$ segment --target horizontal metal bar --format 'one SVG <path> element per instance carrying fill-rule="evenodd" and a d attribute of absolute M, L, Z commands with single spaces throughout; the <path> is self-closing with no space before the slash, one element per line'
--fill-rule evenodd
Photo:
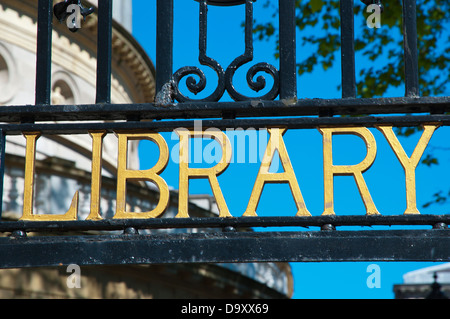
<path fill-rule="evenodd" d="M 356 126 L 373 127 L 377 125 L 408 126 L 418 126 L 425 123 L 436 123 L 442 126 L 446 126 L 450 125 L 450 115 L 418 115 L 414 116 L 373 116 L 351 117 L 303 117 L 250 119 L 202 120 L 201 125 L 202 129 L 211 128 L 215 128 L 223 130 L 232 128 L 253 129 L 282 126 L 291 129 L 312 129 L 321 126 Z M 23 132 L 39 131 L 44 135 L 85 134 L 91 130 L 104 130 L 109 133 L 122 130 L 149 130 L 161 132 L 169 132 L 179 128 L 194 128 L 200 125 L 194 120 L 180 120 L 174 121 L 109 122 L 65 123 L 46 123 L 0 124 L 0 130 L 2 130 L 8 135 L 19 135 Z"/>
<path fill-rule="evenodd" d="M 59 266 L 71 264 L 88 265 L 191 263 L 294 262 L 359 261 L 450 261 L 450 238 L 448 230 L 421 230 L 399 231 L 331 231 L 309 232 L 273 232 L 269 233 L 251 232 L 210 233 L 160 235 L 145 235 L 62 236 L 19 238 L 0 238 L 0 268 Z"/>
<path fill-rule="evenodd" d="M 6 221 L 0 222 L 0 232 L 11 232 L 15 231 L 34 232 L 91 231 L 117 231 L 124 230 L 128 228 L 134 228 L 138 230 L 147 229 L 208 228 L 223 228 L 232 227 L 236 229 L 254 227 L 319 227 L 330 224 L 336 227 L 343 226 L 380 226 L 409 225 L 413 226 L 422 225 L 434 226 L 438 224 L 450 225 L 450 214 L 445 215 L 390 215 L 386 216 L 382 215 L 329 215 L 305 217 L 296 216 L 292 217 L 247 217 L 225 218 L 214 217 L 194 218 L 166 218 L 144 219 L 113 219 L 93 221 L 54 221 L 48 222 L 40 221 L 36 222 L 28 221 Z"/>
<path fill-rule="evenodd" d="M 443 114 L 450 111 L 450 97 L 423 97 L 419 98 L 403 97 L 396 98 L 342 99 L 303 99 L 296 101 L 263 101 L 227 102 L 191 102 L 181 103 L 170 106 L 158 106 L 154 104 L 123 104 L 55 105 L 50 107 L 46 105 L 40 105 L 4 106 L 0 108 L 0 121 L 9 123 L 20 122 L 24 119 L 31 119 L 35 121 L 49 121 L 124 120 L 137 119 L 141 120 L 209 118 L 236 117 L 236 118 L 253 117 L 320 116 L 324 114 L 338 115 L 391 114 L 405 114 L 420 113 Z"/>

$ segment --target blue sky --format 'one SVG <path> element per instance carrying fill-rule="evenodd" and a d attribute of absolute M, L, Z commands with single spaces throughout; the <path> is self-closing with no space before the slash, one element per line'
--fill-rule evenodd
<path fill-rule="evenodd" d="M 366 281 L 370 273 L 366 270 L 373 262 L 346 263 L 292 263 L 295 285 L 294 298 L 394 298 L 393 285 L 402 283 L 402 275 L 407 272 L 436 264 L 432 263 L 409 263 L 381 262 L 376 263 L 380 268 L 381 288 L 368 288 Z M 315 216 L 323 213 L 322 135 L 316 130 L 289 130 L 285 136 L 286 146 L 308 209 Z M 381 133 L 371 130 L 377 141 L 378 152 L 374 165 L 363 175 L 379 212 L 386 215 L 401 215 L 405 209 L 405 183 L 403 169 Z M 225 67 L 236 57 L 243 53 L 244 41 L 241 24 L 244 19 L 243 6 L 232 8 L 211 8 L 209 12 L 208 54 Z M 429 147 L 440 160 L 440 165 L 431 167 L 421 166 L 416 169 L 418 206 L 423 214 L 443 214 L 447 206 L 433 206 L 422 210 L 422 205 L 431 199 L 433 194 L 441 190 L 448 192 L 445 182 L 450 177 L 447 168 L 450 159 L 448 151 L 443 149 L 447 128 L 439 128 L 431 140 Z M 198 3 L 192 0 L 175 0 L 174 72 L 181 66 L 198 65 Z M 233 163 L 218 179 L 232 216 L 240 216 L 245 211 L 260 163 Z M 155 62 L 156 0 L 134 0 L 133 33 L 150 57 Z M 340 93 L 336 88 L 340 81 L 339 67 L 324 72 L 319 67 L 314 73 L 298 79 L 298 98 L 340 98 Z M 294 216 L 296 211 L 288 185 L 266 185 L 257 212 L 259 216 Z M 337 177 L 335 181 L 335 210 L 337 215 L 364 215 L 365 210 L 354 181 L 352 177 Z M 365 148 L 362 140 L 354 136 L 339 136 L 333 143 L 335 164 L 357 164 L 365 157 Z M 273 54 L 274 44 L 269 42 L 255 42 L 255 62 L 269 62 L 278 68 L 278 63 Z M 172 161 L 162 175 L 171 187 L 178 188 L 178 167 Z M 142 143 L 140 150 L 142 169 L 152 167 L 151 143 Z M 211 193 L 208 182 L 199 180 L 190 184 L 191 193 L 200 194 Z M 262 2 L 255 2 L 255 17 L 262 21 L 269 20 L 271 12 L 262 8 Z M 420 136 L 416 135 L 409 138 L 400 140 L 407 154 L 411 154 Z M 165 136 L 171 150 L 178 141 L 166 132 Z M 297 54 L 299 60 L 306 49 L 297 47 Z M 235 82 L 238 89 L 246 87 L 245 82 Z M 215 77 L 204 69 L 207 76 Z M 392 93 L 401 95 L 401 91 Z"/>

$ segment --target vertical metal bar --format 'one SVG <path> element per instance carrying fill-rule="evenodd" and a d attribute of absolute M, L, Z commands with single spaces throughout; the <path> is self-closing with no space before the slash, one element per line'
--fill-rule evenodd
<path fill-rule="evenodd" d="M 1 220 L 3 209 L 3 192 L 4 182 L 5 162 L 5 157 L 6 137 L 4 130 L 0 130 L 0 218 Z"/>
<path fill-rule="evenodd" d="M 37 42 L 36 55 L 36 71 L 35 94 L 35 105 L 48 105 L 51 101 L 51 72 L 52 50 L 52 23 L 53 13 L 52 8 L 53 0 L 38 0 Z"/>
<path fill-rule="evenodd" d="M 253 0 L 246 0 L 245 9 L 245 50 L 244 55 L 245 55 L 251 60 L 249 61 L 253 60 L 254 47 L 253 46 L 253 25 L 254 21 L 253 16 Z"/>
<path fill-rule="evenodd" d="M 353 0 L 340 0 L 341 32 L 341 63 L 342 85 L 342 98 L 355 98 L 356 96 L 355 60 L 354 39 L 354 7 Z"/>
<path fill-rule="evenodd" d="M 208 20 L 207 16 L 208 12 L 208 8 L 207 1 L 205 0 L 201 0 L 200 3 L 199 25 L 199 59 L 201 60 L 205 58 L 206 56 L 207 48 Z"/>
<path fill-rule="evenodd" d="M 405 96 L 410 97 L 419 96 L 419 84 L 418 63 L 417 40 L 417 31 L 416 0 L 403 0 L 403 25 L 404 47 L 405 78 Z"/>
<path fill-rule="evenodd" d="M 101 0 L 98 4 L 98 33 L 97 56 L 97 73 L 96 96 L 96 103 L 106 104 L 111 103 L 111 66 L 112 44 L 112 18 L 113 0 Z"/>
<path fill-rule="evenodd" d="M 164 85 L 165 84 L 171 81 L 173 73 L 173 19 L 174 9 L 173 0 L 157 0 L 157 32 L 156 55 L 156 92 L 160 92 Z"/>
<path fill-rule="evenodd" d="M 296 48 L 296 35 L 295 12 L 295 1 L 279 0 L 279 30 L 280 60 L 280 99 L 286 99 L 297 98 L 297 93 Z"/>

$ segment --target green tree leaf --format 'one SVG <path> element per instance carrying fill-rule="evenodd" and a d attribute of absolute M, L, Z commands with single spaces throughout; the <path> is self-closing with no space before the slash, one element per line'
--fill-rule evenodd
<path fill-rule="evenodd" d="M 321 0 L 311 0 L 310 3 L 311 9 L 313 13 L 321 10 L 324 4 L 325 3 Z"/>

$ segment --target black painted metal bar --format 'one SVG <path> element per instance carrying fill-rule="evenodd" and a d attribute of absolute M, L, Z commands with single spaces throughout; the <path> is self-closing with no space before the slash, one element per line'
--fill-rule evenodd
<path fill-rule="evenodd" d="M 275 262 L 380 261 L 450 261 L 450 238 L 447 230 L 411 230 L 406 234 L 402 231 L 328 231 L 306 232 L 238 232 L 154 235 L 111 235 L 66 237 L 62 236 L 21 238 L 15 237 L 0 238 L 0 268 L 13 268 L 74 265 L 89 265 L 159 264 L 182 263 Z"/>
<path fill-rule="evenodd" d="M 173 0 L 157 0 L 157 24 L 156 47 L 156 92 L 159 92 L 163 89 L 164 85 L 171 82 L 173 74 L 173 43 L 174 9 Z"/>
<path fill-rule="evenodd" d="M 418 54 L 417 45 L 417 25 L 416 4 L 416 0 L 403 0 L 403 25 L 404 47 L 405 80 L 405 96 L 411 97 L 420 95 L 419 88 Z"/>
<path fill-rule="evenodd" d="M 97 71 L 96 94 L 96 104 L 106 104 L 111 103 L 111 77 L 112 71 L 111 67 L 112 55 L 112 20 L 113 0 L 103 0 L 98 2 L 98 27 L 97 60 Z"/>
<path fill-rule="evenodd" d="M 37 40 L 36 61 L 35 102 L 36 105 L 49 105 L 51 102 L 51 74 L 52 52 L 52 32 L 53 6 L 52 8 L 53 1 L 49 0 L 39 0 L 38 5 Z"/>
<path fill-rule="evenodd" d="M 354 0 L 340 0 L 341 44 L 341 63 L 342 85 L 342 98 L 355 98 L 356 96 L 355 60 L 354 39 Z"/>
<path fill-rule="evenodd" d="M 5 169 L 5 156 L 6 140 L 6 136 L 3 130 L 0 130 L 0 199 L 3 199 L 4 175 Z M 3 200 L 0 200 L 0 218 L 1 220 L 3 209 Z"/>
<path fill-rule="evenodd" d="M 297 98 L 297 77 L 296 54 L 296 26 L 295 5 L 295 1 L 291 1 L 279 0 L 279 32 L 280 40 L 279 38 L 280 56 L 280 99 L 286 99 L 288 100 Z"/>
<path fill-rule="evenodd" d="M 201 125 L 203 129 L 212 128 L 224 130 L 232 128 L 249 129 L 263 129 L 269 127 L 285 127 L 289 129 L 313 129 L 322 126 L 329 126 L 340 127 L 351 126 L 374 127 L 378 125 L 390 125 L 398 127 L 406 127 L 419 126 L 425 124 L 436 124 L 440 126 L 450 126 L 450 115 L 425 115 L 423 116 L 392 116 L 378 117 L 370 116 L 354 118 L 346 117 L 324 117 L 312 118 L 308 117 L 298 118 L 276 118 L 248 119 L 202 120 Z M 0 129 L 4 131 L 6 135 L 20 135 L 24 132 L 34 131 L 38 131 L 45 135 L 80 134 L 86 134 L 92 130 L 104 130 L 109 133 L 122 130 L 150 130 L 160 132 L 170 132 L 179 128 L 195 128 L 199 123 L 194 120 L 186 120 L 182 121 L 146 121 L 136 122 L 132 121 L 115 123 L 95 122 L 82 123 L 48 124 L 0 124 Z"/>
<path fill-rule="evenodd" d="M 269 217 L 246 217 L 224 218 L 215 217 L 189 218 L 165 218 L 120 220 L 115 219 L 88 221 L 90 220 L 41 222 L 27 221 L 0 221 L 0 233 L 4 233 L 17 231 L 38 233 L 84 231 L 122 231 L 128 228 L 133 228 L 137 230 L 172 229 L 209 229 L 214 228 L 223 229 L 230 227 L 237 229 L 246 229 L 256 227 L 262 228 L 283 227 L 299 227 L 303 228 L 318 227 L 329 225 L 336 227 L 346 227 L 350 226 L 359 227 L 386 226 L 421 226 L 439 229 L 447 229 L 450 222 L 450 214 L 445 215 L 379 215 L 375 216 L 361 215 L 343 215 L 303 217 L 295 216 Z"/>
<path fill-rule="evenodd" d="M 450 97 L 399 97 L 394 98 L 342 99 L 301 99 L 288 104 L 284 101 L 252 101 L 230 102 L 198 102 L 180 103 L 167 107 L 151 104 L 113 104 L 97 105 L 93 104 L 79 105 L 55 105 L 49 108 L 44 105 L 32 106 L 28 105 L 6 106 L 0 108 L 0 121 L 8 123 L 20 122 L 25 118 L 31 118 L 35 121 L 47 121 L 126 120 L 131 116 L 139 116 L 140 120 L 153 119 L 157 120 L 164 119 L 181 119 L 222 118 L 225 113 L 232 113 L 236 118 L 243 117 L 249 118 L 268 117 L 278 118 L 292 116 L 317 116 L 327 110 L 336 116 L 345 115 L 354 115 L 409 114 L 443 114 L 450 111 Z M 412 122 L 417 117 L 410 116 Z M 354 121 L 358 121 L 357 117 L 353 117 Z"/>

